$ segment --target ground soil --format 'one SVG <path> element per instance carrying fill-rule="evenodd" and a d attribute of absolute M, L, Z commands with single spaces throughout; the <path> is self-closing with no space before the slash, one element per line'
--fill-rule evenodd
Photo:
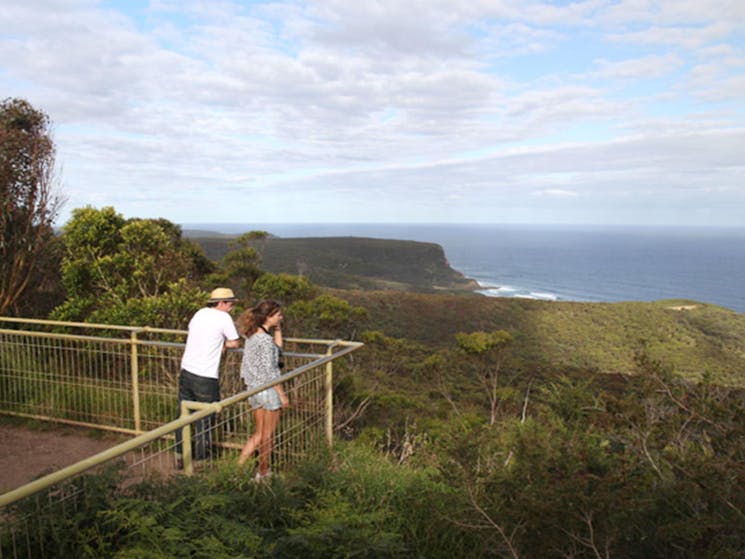
<path fill-rule="evenodd" d="M 126 440 L 126 436 L 80 428 L 35 422 L 20 422 L 3 419 L 0 423 L 0 447 L 3 451 L 0 455 L 0 493 L 4 493 L 40 477 L 56 471 L 114 446 Z"/>

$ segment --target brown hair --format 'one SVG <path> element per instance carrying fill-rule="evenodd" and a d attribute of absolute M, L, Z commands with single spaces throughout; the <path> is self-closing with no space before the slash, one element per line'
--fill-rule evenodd
<path fill-rule="evenodd" d="M 247 338 L 251 336 L 263 325 L 267 318 L 279 312 L 281 306 L 278 302 L 270 300 L 264 300 L 252 308 L 245 310 L 238 320 L 238 329 L 241 335 Z"/>

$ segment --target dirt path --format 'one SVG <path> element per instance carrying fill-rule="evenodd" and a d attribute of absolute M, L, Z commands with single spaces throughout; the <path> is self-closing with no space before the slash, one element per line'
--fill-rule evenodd
<path fill-rule="evenodd" d="M 0 447 L 3 451 L 0 455 L 0 493 L 6 492 L 33 480 L 112 447 L 127 439 L 123 435 L 109 434 L 102 434 L 85 429 L 50 424 L 35 428 L 13 424 L 12 422 L 0 422 Z"/>

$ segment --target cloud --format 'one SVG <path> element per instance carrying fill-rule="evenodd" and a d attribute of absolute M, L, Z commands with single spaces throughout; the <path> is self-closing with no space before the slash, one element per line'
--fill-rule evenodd
<path fill-rule="evenodd" d="M 656 4 L 639 0 L 610 4 L 596 0 L 560 5 L 544 3 L 414 1 L 218 2 L 157 0 L 144 9 L 86 0 L 64 2 L 7 0 L 0 14 L 0 86 L 7 94 L 26 98 L 52 116 L 72 208 L 86 203 L 113 204 L 121 211 L 153 215 L 168 209 L 176 222 L 201 214 L 218 191 L 229 200 L 242 200 L 274 219 L 307 220 L 306 212 L 327 220 L 336 214 L 367 220 L 385 219 L 417 201 L 417 217 L 464 219 L 477 213 L 496 219 L 511 217 L 500 208 L 561 200 L 607 206 L 609 213 L 623 192 L 644 193 L 645 200 L 696 192 L 729 200 L 744 195 L 738 144 L 742 139 L 744 61 L 738 3 L 688 2 Z M 244 213 L 240 203 L 220 207 L 220 219 L 239 220 Z M 731 223 L 742 213 L 724 212 Z"/>
<path fill-rule="evenodd" d="M 532 195 L 537 196 L 542 196 L 560 198 L 575 198 L 580 195 L 575 191 L 553 188 L 555 189 L 546 189 L 533 192 Z"/>
<path fill-rule="evenodd" d="M 597 60 L 596 64 L 598 68 L 597 73 L 598 77 L 604 78 L 623 79 L 642 79 L 647 78 L 656 79 L 676 71 L 683 65 L 683 61 L 679 56 L 672 54 L 665 55 L 651 55 L 640 58 L 617 61 Z"/>

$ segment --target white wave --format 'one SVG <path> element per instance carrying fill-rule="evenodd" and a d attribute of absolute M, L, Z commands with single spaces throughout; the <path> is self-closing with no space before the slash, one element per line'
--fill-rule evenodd
<path fill-rule="evenodd" d="M 514 297 L 519 291 L 518 289 L 513 287 L 504 285 L 500 286 L 492 286 L 481 284 L 480 285 L 482 289 L 477 290 L 480 293 L 488 296 L 501 297 Z"/>
<path fill-rule="evenodd" d="M 545 300 L 550 300 L 554 301 L 560 299 L 556 294 L 543 292 L 530 292 L 529 296 L 536 299 Z"/>
<path fill-rule="evenodd" d="M 487 296 L 498 297 L 505 297 L 522 298 L 538 300 L 556 301 L 560 299 L 559 295 L 550 292 L 532 291 L 511 286 L 504 285 L 500 286 L 488 286 L 481 284 L 482 289 L 477 290 L 477 292 Z"/>
<path fill-rule="evenodd" d="M 488 296 L 493 297 L 522 298 L 542 300 L 555 301 L 560 299 L 559 295 L 549 292 L 537 290 L 532 290 L 528 288 L 511 285 L 501 284 L 496 280 L 492 278 L 484 278 L 474 277 L 479 285 L 478 293 Z"/>

